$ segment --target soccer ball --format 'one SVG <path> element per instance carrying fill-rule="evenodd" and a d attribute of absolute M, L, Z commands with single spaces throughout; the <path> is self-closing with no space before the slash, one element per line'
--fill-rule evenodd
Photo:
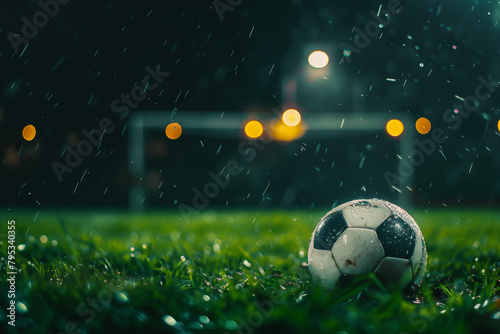
<path fill-rule="evenodd" d="M 418 226 L 412 217 L 401 208 L 389 202 L 377 199 L 363 199 L 348 202 L 337 207 L 326 214 L 318 224 L 312 235 L 309 247 L 308 255 L 309 269 L 314 283 L 331 290 L 342 276 L 351 276 L 367 274 L 373 272 L 386 287 L 415 288 L 420 285 L 426 266 L 426 249 L 423 236 Z"/>

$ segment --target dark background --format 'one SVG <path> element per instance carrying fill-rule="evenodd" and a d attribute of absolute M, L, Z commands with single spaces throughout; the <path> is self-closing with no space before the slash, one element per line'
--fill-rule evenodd
<path fill-rule="evenodd" d="M 59 12 L 30 42 L 22 56 L 14 52 L 7 37 L 9 32 L 20 33 L 23 15 L 30 19 L 40 8 L 35 1 L 1 2 L 0 7 L 0 153 L 2 157 L 0 169 L 0 205 L 8 207 L 113 206 L 126 207 L 129 184 L 126 123 L 110 111 L 110 103 L 124 93 L 128 93 L 146 74 L 146 67 L 161 64 L 161 70 L 171 74 L 136 110 L 197 111 L 258 111 L 270 113 L 272 108 L 284 110 L 281 82 L 282 75 L 295 71 L 300 74 L 306 46 L 312 42 L 329 51 L 330 67 L 339 76 L 334 84 L 342 89 L 324 97 L 314 95 L 314 88 L 299 80 L 297 102 L 302 113 L 321 111 L 334 113 L 352 111 L 356 95 L 370 111 L 408 113 L 414 120 L 425 115 L 435 126 L 447 130 L 448 139 L 442 146 L 442 153 L 436 152 L 416 170 L 413 197 L 416 204 L 457 205 L 494 205 L 500 203 L 500 139 L 496 125 L 499 118 L 497 91 L 455 132 L 442 119 L 443 112 L 459 101 L 454 96 L 473 95 L 479 74 L 500 81 L 499 53 L 500 5 L 484 1 L 401 1 L 403 9 L 383 31 L 382 38 L 373 40 L 360 54 L 352 54 L 352 63 L 341 62 L 342 52 L 338 46 L 342 42 L 352 43 L 354 25 L 363 28 L 372 18 L 368 12 L 378 10 L 379 3 L 368 1 L 289 1 L 273 2 L 244 0 L 220 21 L 211 1 L 72 1 L 60 7 Z M 383 171 L 396 169 L 398 139 L 387 138 L 383 130 L 377 135 L 359 134 L 348 138 L 321 141 L 321 152 L 316 154 L 317 140 L 299 140 L 289 143 L 271 143 L 249 167 L 251 176 L 240 177 L 210 204 L 214 206 L 329 206 L 336 202 L 361 197 L 396 198 L 383 177 Z M 208 180 L 208 172 L 220 170 L 227 161 L 238 158 L 236 148 L 245 136 L 228 140 L 186 136 L 171 142 L 160 132 L 148 132 L 146 140 L 147 175 L 142 181 L 148 190 L 148 205 L 169 209 L 180 202 L 190 203 L 193 187 L 202 187 Z M 110 118 L 117 127 L 88 158 L 60 183 L 51 168 L 52 161 L 61 161 L 66 145 L 76 145 L 82 138 L 81 131 L 96 128 L 102 118 Z M 27 123 L 37 126 L 37 136 L 31 143 L 23 140 L 21 130 Z M 365 160 L 363 168 L 358 168 L 363 155 Z M 281 62 L 286 55 L 292 64 Z M 396 84 L 385 79 L 397 78 Z"/>

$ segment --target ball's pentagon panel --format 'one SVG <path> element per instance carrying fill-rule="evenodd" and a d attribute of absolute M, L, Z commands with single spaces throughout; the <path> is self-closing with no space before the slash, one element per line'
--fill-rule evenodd
<path fill-rule="evenodd" d="M 386 219 L 376 230 L 378 237 L 384 248 L 386 256 L 409 259 L 413 255 L 416 243 L 416 236 L 415 232 L 409 224 L 401 218 L 392 215 Z"/>
<path fill-rule="evenodd" d="M 327 214 L 321 221 L 315 230 L 313 234 L 314 242 L 314 248 L 324 250 L 331 250 L 333 245 L 340 235 L 347 229 L 347 225 L 344 219 L 343 215 L 341 211 L 337 211 L 330 214 Z"/>
<path fill-rule="evenodd" d="M 415 244 L 414 253 L 410 259 L 412 266 L 412 270 L 413 278 L 412 283 L 418 286 L 421 282 L 425 271 L 426 265 L 427 256 L 425 243 L 424 238 L 418 225 L 413 218 L 406 211 L 399 207 L 391 203 L 386 201 L 382 201 L 391 211 L 394 215 L 404 220 L 412 229 L 415 233 Z"/>
<path fill-rule="evenodd" d="M 380 243 L 374 230 L 363 228 L 348 228 L 340 237 L 334 245 L 332 249 L 333 256 L 342 273 L 350 275 L 358 275 L 367 273 L 373 270 L 384 256 L 384 251 Z"/>
<path fill-rule="evenodd" d="M 416 234 L 417 235 L 423 240 L 423 236 L 420 229 L 418 225 L 413 218 L 406 211 L 399 207 L 389 202 L 385 201 L 380 201 L 382 202 L 389 208 L 394 216 L 403 219 L 413 230 Z"/>

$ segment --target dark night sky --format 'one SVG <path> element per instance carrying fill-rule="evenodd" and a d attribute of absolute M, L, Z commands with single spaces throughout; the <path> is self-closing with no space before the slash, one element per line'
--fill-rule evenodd
<path fill-rule="evenodd" d="M 352 63 L 341 62 L 342 50 L 337 46 L 342 42 L 352 43 L 354 26 L 362 27 L 372 19 L 369 12 L 378 9 L 379 4 L 371 1 L 290 1 L 272 2 L 244 0 L 220 21 L 211 1 L 72 1 L 60 6 L 59 10 L 29 43 L 22 55 L 14 52 L 7 36 L 11 32 L 20 34 L 24 16 L 30 20 L 41 9 L 36 1 L 1 2 L 0 7 L 0 58 L 2 69 L 0 80 L 0 105 L 1 203 L 7 206 L 34 206 L 37 201 L 47 206 L 126 205 L 127 173 L 127 135 L 121 135 L 126 123 L 110 110 L 111 102 L 132 89 L 147 74 L 146 67 L 161 64 L 161 70 L 171 73 L 158 88 L 151 91 L 136 110 L 219 111 L 243 111 L 259 109 L 269 113 L 271 108 L 282 109 L 281 75 L 291 69 L 283 67 L 282 60 L 287 54 L 299 64 L 302 50 L 308 42 L 321 44 L 330 49 L 330 66 L 347 78 L 346 85 L 356 82 L 368 111 L 405 112 L 416 118 L 424 116 L 443 129 L 448 126 L 442 122 L 442 113 L 459 101 L 455 96 L 473 95 L 479 74 L 500 81 L 498 36 L 500 32 L 500 4 L 490 1 L 401 1 L 403 10 L 392 18 L 381 39 L 375 39 L 359 54 L 352 55 Z M 498 93 L 494 93 L 457 131 L 448 131 L 449 140 L 443 146 L 443 154 L 434 154 L 417 172 L 417 187 L 427 189 L 434 183 L 433 190 L 422 190 L 415 195 L 417 203 L 468 202 L 477 204 L 498 203 L 500 196 L 500 177 L 494 173 L 500 168 L 499 137 L 494 130 L 499 117 Z M 96 128 L 102 118 L 111 118 L 118 129 L 104 138 L 100 147 L 59 184 L 50 164 L 61 157 L 67 144 L 73 145 L 81 139 L 81 130 Z M 213 165 L 214 155 L 201 152 L 197 161 L 183 160 L 188 167 L 177 164 L 169 173 L 168 201 L 188 196 L 193 184 L 201 182 Z M 299 91 L 299 103 L 305 113 L 316 111 L 318 103 L 326 111 L 349 111 L 353 104 L 347 97 L 335 96 L 324 102 L 312 103 L 313 97 Z M 170 154 L 166 160 L 155 161 L 160 165 L 175 164 L 167 159 L 176 154 L 199 151 L 197 138 L 187 138 L 172 147 L 172 143 L 159 143 Z M 34 124 L 38 132 L 35 140 L 28 143 L 21 138 L 21 129 L 28 124 Z M 307 171 L 317 165 L 314 156 L 297 160 L 297 169 Z M 300 150 L 300 143 L 291 143 L 286 148 L 275 146 L 287 157 Z M 186 167 L 193 170 L 193 183 L 181 187 Z M 372 162 L 391 151 L 381 142 Z M 243 196 L 250 191 L 234 188 L 227 197 Z M 382 177 L 368 171 L 364 182 Z M 308 206 L 310 194 L 303 193 L 302 205 Z M 352 146 L 360 147 L 365 138 L 359 138 Z M 206 168 L 195 169 L 194 163 L 206 164 Z M 335 173 L 349 173 L 347 165 Z M 282 170 L 277 161 L 275 174 Z M 396 78 L 398 83 L 390 82 L 385 78 Z M 78 191 L 74 191 L 76 183 L 81 181 Z M 375 182 L 372 187 L 378 187 L 384 182 Z M 472 163 L 474 173 L 467 173 Z"/>

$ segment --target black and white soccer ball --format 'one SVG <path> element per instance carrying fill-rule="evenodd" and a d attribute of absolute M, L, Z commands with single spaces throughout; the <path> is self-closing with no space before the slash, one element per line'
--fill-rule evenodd
<path fill-rule="evenodd" d="M 416 289 L 420 284 L 425 270 L 427 254 L 423 236 L 420 229 L 412 217 L 403 209 L 389 202 L 377 199 L 363 199 L 348 202 L 337 207 L 326 214 L 317 225 L 311 237 L 308 254 L 308 266 L 314 283 L 332 290 L 341 277 L 367 274 L 373 272 L 385 286 Z"/>

